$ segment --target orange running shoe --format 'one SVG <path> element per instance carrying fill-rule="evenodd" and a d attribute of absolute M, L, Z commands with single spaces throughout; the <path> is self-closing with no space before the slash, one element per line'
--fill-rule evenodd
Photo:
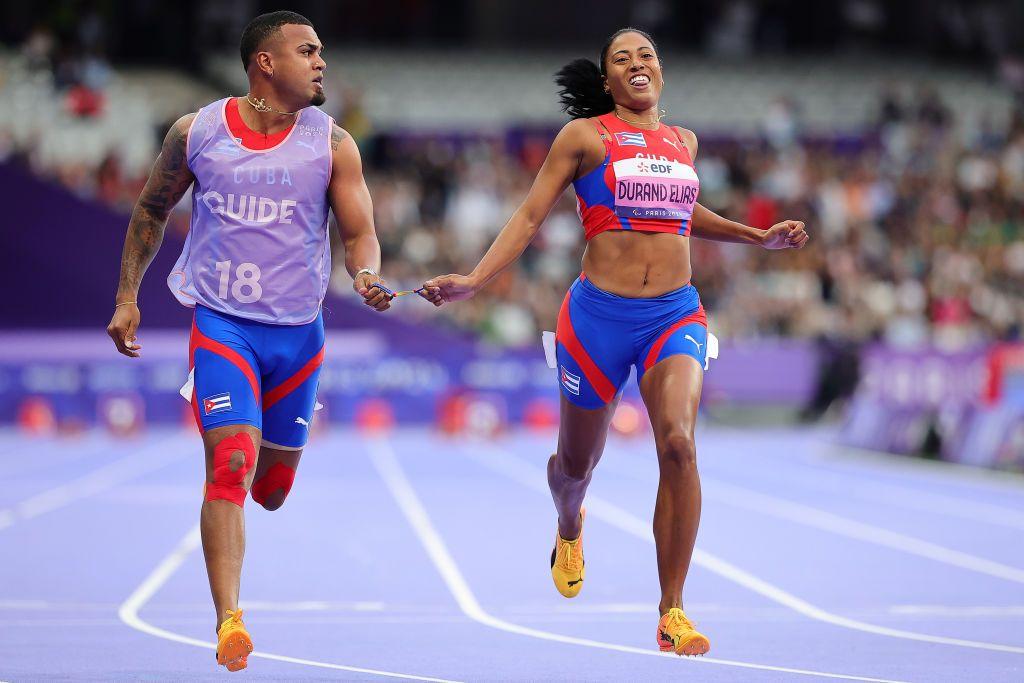
<path fill-rule="evenodd" d="M 567 541 L 561 538 L 560 534 L 556 531 L 556 541 L 551 556 L 551 574 L 557 590 L 566 598 L 573 598 L 580 592 L 585 574 L 585 567 L 582 546 L 582 524 L 585 517 L 585 509 L 581 509 L 581 529 L 580 534 L 575 540 Z"/>
<path fill-rule="evenodd" d="M 709 651 L 710 643 L 708 638 L 696 630 L 694 625 L 680 608 L 672 608 L 659 620 L 657 637 L 660 650 L 666 652 L 674 651 L 678 655 L 703 655 Z"/>
<path fill-rule="evenodd" d="M 218 664 L 225 666 L 230 672 L 238 671 L 246 668 L 248 655 L 254 650 L 251 638 L 242 621 L 242 610 L 235 611 L 227 610 L 228 618 L 222 622 L 218 630 L 218 644 L 216 654 Z"/>

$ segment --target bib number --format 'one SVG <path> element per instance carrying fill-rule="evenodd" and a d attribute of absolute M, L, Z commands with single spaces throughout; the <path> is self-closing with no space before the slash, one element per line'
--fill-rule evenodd
<path fill-rule="evenodd" d="M 699 181 L 693 168 L 689 165 L 674 161 L 653 160 L 641 157 L 616 160 L 613 165 L 616 178 L 615 195 L 615 214 L 621 217 L 653 219 L 688 220 L 692 213 L 699 189 Z"/>
<path fill-rule="evenodd" d="M 218 294 L 219 298 L 226 301 L 229 297 L 229 283 L 231 296 L 238 302 L 244 304 L 256 302 L 261 298 L 263 290 L 259 282 L 261 275 L 260 268 L 255 264 L 248 262 L 240 263 L 235 270 L 235 281 L 230 282 L 232 261 L 220 261 L 215 264 L 215 268 L 220 273 Z"/>

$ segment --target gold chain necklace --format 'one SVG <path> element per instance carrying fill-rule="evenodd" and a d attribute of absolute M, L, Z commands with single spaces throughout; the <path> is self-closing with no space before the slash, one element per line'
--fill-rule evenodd
<path fill-rule="evenodd" d="M 246 94 L 245 99 L 255 111 L 263 113 L 275 113 L 281 115 L 289 115 L 294 116 L 299 112 L 286 112 L 275 109 L 266 104 L 265 98 L 255 98 L 250 94 Z"/>
<path fill-rule="evenodd" d="M 639 122 L 632 121 L 620 115 L 616 109 L 614 113 L 616 117 L 625 122 L 638 127 L 645 125 L 660 125 L 660 120 L 666 116 L 666 110 L 658 110 L 662 113 L 653 121 Z"/>

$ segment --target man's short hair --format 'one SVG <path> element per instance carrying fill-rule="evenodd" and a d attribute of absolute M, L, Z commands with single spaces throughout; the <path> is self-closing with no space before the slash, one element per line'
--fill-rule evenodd
<path fill-rule="evenodd" d="M 244 69 L 248 70 L 252 58 L 268 38 L 285 25 L 292 24 L 312 26 L 311 22 L 305 17 L 297 13 L 289 11 L 276 11 L 256 16 L 244 29 L 240 43 L 240 52 Z"/>

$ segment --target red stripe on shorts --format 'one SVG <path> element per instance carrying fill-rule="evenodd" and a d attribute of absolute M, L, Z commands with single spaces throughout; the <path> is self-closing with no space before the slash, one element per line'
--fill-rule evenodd
<path fill-rule="evenodd" d="M 265 393 L 264 400 L 263 409 L 266 410 L 292 392 L 306 380 L 316 369 L 322 365 L 324 357 L 324 347 L 321 347 L 320 351 L 301 368 L 278 386 Z"/>
<path fill-rule="evenodd" d="M 592 359 L 576 336 L 569 313 L 569 303 L 571 292 L 565 297 L 559 313 L 556 331 L 556 339 L 563 344 L 569 354 L 576 362 L 603 402 L 608 403 L 614 398 L 616 391 L 615 387 Z"/>
<path fill-rule="evenodd" d="M 673 333 L 682 327 L 694 323 L 699 323 L 706 327 L 706 315 L 702 305 L 697 310 L 672 325 L 661 334 L 652 346 L 643 363 L 645 371 L 650 369 L 657 361 L 662 348 Z"/>
<path fill-rule="evenodd" d="M 238 367 L 248 379 L 258 406 L 260 399 L 260 385 L 254 371 L 242 356 L 228 347 L 204 335 L 199 329 L 194 318 L 190 340 L 190 355 L 194 368 L 194 354 L 196 349 L 204 349 L 219 355 Z"/>
<path fill-rule="evenodd" d="M 193 335 L 190 334 L 189 347 L 189 369 L 192 374 L 192 379 L 193 383 L 191 395 L 191 406 L 194 419 L 201 434 L 205 432 L 202 423 L 198 406 L 197 395 L 194 383 L 194 364 L 195 346 L 193 342 Z M 193 320 L 193 330 L 195 325 Z"/>

